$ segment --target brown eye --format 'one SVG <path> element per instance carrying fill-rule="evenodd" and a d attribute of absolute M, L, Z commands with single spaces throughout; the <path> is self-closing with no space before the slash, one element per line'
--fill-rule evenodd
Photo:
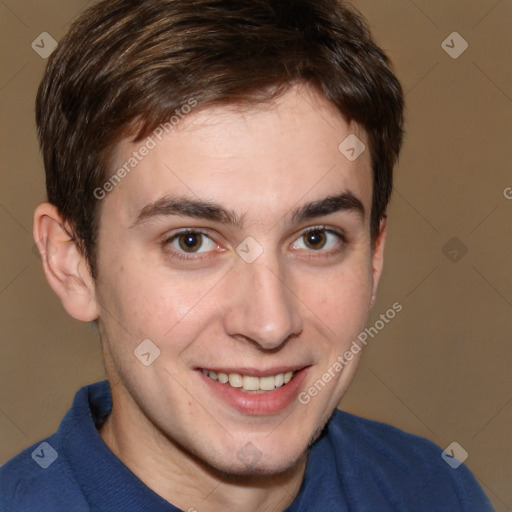
<path fill-rule="evenodd" d="M 189 261 L 196 261 L 203 260 L 208 257 L 212 257 L 214 253 L 221 254 L 222 249 L 209 235 L 204 232 L 191 229 L 185 229 L 169 237 L 164 243 L 167 254 L 172 257 Z"/>
<path fill-rule="evenodd" d="M 197 252 L 201 247 L 203 243 L 203 235 L 200 233 L 190 232 L 179 234 L 178 239 L 179 247 L 186 252 Z"/>
<path fill-rule="evenodd" d="M 304 240 L 305 244 L 309 249 L 318 250 L 324 248 L 325 244 L 326 244 L 327 238 L 325 231 L 321 230 L 312 230 L 303 235 Z"/>
<path fill-rule="evenodd" d="M 324 227 L 313 227 L 305 231 L 299 236 L 292 245 L 292 249 L 297 250 L 307 251 L 311 253 L 315 252 L 327 255 L 332 254 L 332 252 L 340 251 L 348 244 L 344 234 Z"/>

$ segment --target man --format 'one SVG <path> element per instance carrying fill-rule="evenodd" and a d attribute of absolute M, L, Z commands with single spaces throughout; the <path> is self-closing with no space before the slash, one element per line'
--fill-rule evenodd
<path fill-rule="evenodd" d="M 56 434 L 21 453 L 1 469 L 1 510 L 201 511 L 486 511 L 492 508 L 467 468 L 454 470 L 441 459 L 441 450 L 426 440 L 335 410 L 356 371 L 362 349 L 361 336 L 381 277 L 392 172 L 402 141 L 403 94 L 383 52 L 373 43 L 361 17 L 336 0 L 109 0 L 95 5 L 79 18 L 52 56 L 37 96 L 37 122 L 47 178 L 48 201 L 35 210 L 34 235 L 42 254 L 45 275 L 68 313 L 78 320 L 98 323 L 108 381 L 82 388 Z"/>

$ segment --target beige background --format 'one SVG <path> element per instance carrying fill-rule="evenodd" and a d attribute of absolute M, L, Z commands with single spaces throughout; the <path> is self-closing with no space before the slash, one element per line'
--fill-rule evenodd
<path fill-rule="evenodd" d="M 356 0 L 355 5 L 367 16 L 377 41 L 389 52 L 407 94 L 407 138 L 396 177 L 396 186 L 390 212 L 390 230 L 386 269 L 370 326 L 397 300 L 404 309 L 369 342 L 358 376 L 342 403 L 344 410 L 389 423 L 432 440 L 444 448 L 455 440 L 469 453 L 468 464 L 499 512 L 512 510 L 512 379 L 511 375 L 512 301 L 512 199 L 511 165 L 512 157 L 512 2 L 508 0 Z M 44 176 L 36 142 L 33 117 L 35 92 L 46 62 L 30 46 L 42 31 L 60 40 L 73 18 L 89 3 L 82 0 L 0 0 L 1 74 L 0 82 L 1 144 L 0 228 L 1 232 L 0 297 L 0 463 L 56 429 L 78 387 L 104 377 L 98 340 L 92 330 L 68 317 L 44 279 L 31 235 L 32 213 L 36 204 L 44 199 Z M 455 60 L 444 51 L 441 43 L 455 30 L 468 42 L 468 49 Z M 458 49 L 458 42 L 446 42 Z M 455 236 L 458 241 L 445 245 Z"/>

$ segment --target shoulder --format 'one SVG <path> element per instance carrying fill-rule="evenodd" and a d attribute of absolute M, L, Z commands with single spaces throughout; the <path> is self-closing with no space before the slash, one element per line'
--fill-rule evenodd
<path fill-rule="evenodd" d="M 20 511 L 27 512 L 46 510 L 71 512 L 80 511 L 85 511 L 89 509 L 80 492 L 63 457 L 59 457 L 59 439 L 54 435 L 27 448 L 10 460 L 0 468 L 0 512 Z"/>
<path fill-rule="evenodd" d="M 357 448 L 358 455 L 372 455 L 372 459 L 382 460 L 403 469 L 410 468 L 412 462 L 420 460 L 427 463 L 428 468 L 433 463 L 436 467 L 441 460 L 442 451 L 437 445 L 422 437 L 408 433 L 402 430 L 387 424 L 353 415 L 336 409 L 328 428 L 329 436 L 335 439 L 351 440 Z"/>
<path fill-rule="evenodd" d="M 348 470 L 359 482 L 359 488 L 364 480 L 371 480 L 387 498 L 390 503 L 395 503 L 395 510 L 406 510 L 418 506 L 417 510 L 492 511 L 492 507 L 470 471 L 464 464 L 455 468 L 448 464 L 441 448 L 427 439 L 408 433 L 387 424 L 366 419 L 341 411 L 337 410 L 329 423 L 326 436 L 336 459 L 344 468 L 344 475 Z"/>
<path fill-rule="evenodd" d="M 0 468 L 0 512 L 27 512 L 47 510 L 71 512 L 86 511 L 90 508 L 80 484 L 77 479 L 85 465 L 91 473 L 96 473 L 101 465 L 101 458 L 98 454 L 103 446 L 99 439 L 94 422 L 101 422 L 109 414 L 112 404 L 110 389 L 107 380 L 83 387 L 77 391 L 71 407 L 61 422 L 58 431 L 51 436 L 27 448 L 10 460 Z"/>

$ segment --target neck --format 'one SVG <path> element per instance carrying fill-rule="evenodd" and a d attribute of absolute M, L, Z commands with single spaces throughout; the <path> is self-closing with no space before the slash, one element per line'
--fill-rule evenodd
<path fill-rule="evenodd" d="M 214 512 L 220 510 L 227 512 L 243 510 L 247 512 L 270 511 L 276 512 L 285 510 L 298 494 L 304 475 L 306 463 L 305 455 L 291 468 L 280 474 L 250 476 L 230 475 L 219 472 L 171 440 L 155 427 L 136 405 L 128 394 L 112 387 L 113 401 L 114 405 L 111 414 L 99 432 L 103 440 L 113 453 L 146 485 L 156 493 L 175 506 L 186 511 Z"/>

